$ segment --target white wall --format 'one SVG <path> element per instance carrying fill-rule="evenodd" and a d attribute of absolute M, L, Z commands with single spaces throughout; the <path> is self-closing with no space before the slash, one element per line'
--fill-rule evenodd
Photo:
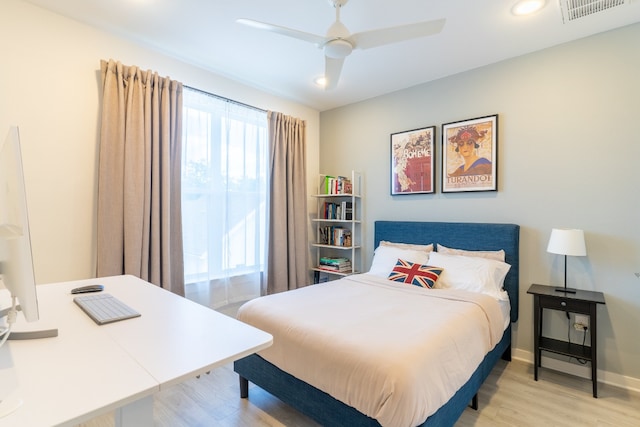
<path fill-rule="evenodd" d="M 640 23 L 625 28 L 531 54 L 341 108 L 321 113 L 320 171 L 324 173 L 343 174 L 353 169 L 364 172 L 367 264 L 372 256 L 374 220 L 408 220 L 505 222 L 521 224 L 520 319 L 516 326 L 516 346 L 524 355 L 532 351 L 532 297 L 525 293 L 531 283 L 563 284 L 563 257 L 545 253 L 550 230 L 555 227 L 581 228 L 585 231 L 588 257 L 568 257 L 568 284 L 584 289 L 604 292 L 607 305 L 598 312 L 599 366 L 605 373 L 603 380 L 640 387 L 640 342 L 637 331 L 640 326 L 640 280 L 634 273 L 640 272 L 640 200 L 638 164 L 640 157 L 640 134 L 638 127 L 640 111 L 640 53 L 636 41 L 640 39 Z M 499 192 L 441 194 L 439 177 L 436 194 L 390 196 L 390 133 L 437 125 L 437 173 L 440 169 L 440 125 L 447 122 L 499 113 Z M 566 323 L 559 316 L 546 332 L 566 337 Z"/>
<path fill-rule="evenodd" d="M 168 76 L 185 84 L 267 110 L 278 111 L 307 121 L 308 172 L 310 177 L 316 177 L 318 169 L 319 113 L 312 109 L 250 88 L 95 29 L 17 0 L 3 0 L 0 4 L 0 122 L 0 136 L 3 140 L 10 125 L 18 125 L 20 129 L 27 189 L 36 280 L 40 283 L 95 277 L 97 160 L 100 106 L 100 60 L 112 58 L 126 64 L 156 71 L 162 76 Z"/>

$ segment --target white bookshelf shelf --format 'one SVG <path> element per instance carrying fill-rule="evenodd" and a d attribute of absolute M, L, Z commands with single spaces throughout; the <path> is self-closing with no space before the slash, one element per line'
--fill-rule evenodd
<path fill-rule="evenodd" d="M 360 172 L 352 171 L 350 176 L 335 177 L 320 173 L 317 186 L 318 192 L 312 196 L 317 199 L 317 215 L 310 220 L 314 224 L 315 236 L 311 248 L 313 252 L 314 265 L 311 269 L 314 273 L 314 282 L 318 283 L 324 273 L 330 280 L 360 272 L 362 267 L 361 241 L 362 237 L 362 176 Z M 329 258 L 333 259 L 346 258 L 350 264 L 349 271 L 335 271 L 321 267 L 321 258 Z"/>

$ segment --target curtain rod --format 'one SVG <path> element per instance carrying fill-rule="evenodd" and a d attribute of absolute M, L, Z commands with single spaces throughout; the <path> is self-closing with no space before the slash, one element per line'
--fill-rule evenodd
<path fill-rule="evenodd" d="M 254 106 L 237 101 L 228 98 L 215 94 L 199 89 L 188 86 L 187 85 L 183 85 L 185 88 L 213 97 L 217 98 L 221 100 L 251 109 L 256 110 L 260 112 L 267 113 L 267 110 L 262 109 Z"/>

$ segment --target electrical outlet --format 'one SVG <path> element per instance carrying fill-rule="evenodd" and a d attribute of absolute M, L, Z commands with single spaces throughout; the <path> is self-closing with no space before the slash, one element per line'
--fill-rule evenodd
<path fill-rule="evenodd" d="M 589 316 L 576 314 L 574 320 L 574 328 L 577 330 L 584 331 L 589 325 Z"/>

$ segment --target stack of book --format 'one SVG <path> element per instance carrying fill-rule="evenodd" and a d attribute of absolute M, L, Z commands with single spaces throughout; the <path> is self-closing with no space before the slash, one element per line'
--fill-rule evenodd
<path fill-rule="evenodd" d="M 351 262 L 348 258 L 340 257 L 321 257 L 319 263 L 319 268 L 325 270 L 334 272 L 345 273 L 350 273 L 352 270 Z"/>

